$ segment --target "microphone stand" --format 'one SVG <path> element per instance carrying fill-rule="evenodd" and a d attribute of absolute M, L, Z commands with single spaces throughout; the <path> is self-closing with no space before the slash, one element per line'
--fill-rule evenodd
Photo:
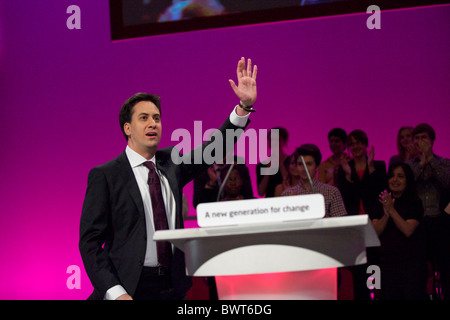
<path fill-rule="evenodd" d="M 225 185 L 232 170 L 234 166 L 234 164 L 233 162 L 230 166 L 226 175 L 220 186 L 216 201 L 218 202 L 223 191 Z"/>
<path fill-rule="evenodd" d="M 312 194 L 313 193 L 315 193 L 312 180 L 311 178 L 305 162 L 303 156 L 300 156 L 302 160 L 302 163 L 307 174 L 308 179 L 310 184 Z"/>

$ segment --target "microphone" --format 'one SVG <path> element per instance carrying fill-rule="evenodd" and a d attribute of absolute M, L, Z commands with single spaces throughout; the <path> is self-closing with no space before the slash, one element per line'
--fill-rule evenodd
<path fill-rule="evenodd" d="M 307 174 L 308 179 L 310 184 L 312 194 L 313 193 L 315 193 L 312 180 L 311 178 L 305 162 L 303 156 L 300 156 L 302 160 L 302 163 Z"/>
<path fill-rule="evenodd" d="M 218 202 L 223 191 L 225 185 L 232 170 L 234 166 L 234 163 L 232 163 L 229 168 L 227 173 L 220 186 L 216 201 Z"/>

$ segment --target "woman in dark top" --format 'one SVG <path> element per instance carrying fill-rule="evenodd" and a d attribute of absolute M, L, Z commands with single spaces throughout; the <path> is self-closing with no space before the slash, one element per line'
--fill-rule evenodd
<path fill-rule="evenodd" d="M 381 275 L 381 298 L 386 300 L 401 299 L 426 299 L 426 289 L 427 273 L 424 238 L 420 224 L 423 216 L 423 207 L 421 201 L 416 192 L 413 173 L 410 167 L 404 163 L 396 163 L 388 169 L 388 190 L 381 192 L 379 201 L 380 203 L 379 210 L 370 215 L 376 232 L 379 236 L 381 244 L 379 255 Z"/>
<path fill-rule="evenodd" d="M 344 154 L 342 155 L 336 178 L 337 185 L 341 193 L 348 215 L 368 214 L 376 210 L 378 204 L 377 199 L 380 192 L 386 189 L 387 183 L 385 162 L 374 160 L 375 154 L 373 146 L 369 151 L 369 141 L 365 132 L 358 129 L 349 133 L 347 141 L 348 146 L 352 159 L 348 162 Z M 352 273 L 353 285 L 354 300 L 371 300 L 370 291 L 367 286 L 367 267 L 372 264 L 376 264 L 378 248 L 367 248 L 367 254 L 368 264 L 345 267 Z"/>
<path fill-rule="evenodd" d="M 386 189 L 386 166 L 384 161 L 380 161 L 374 160 L 374 150 L 373 146 L 368 152 L 368 138 L 365 132 L 361 130 L 354 130 L 348 136 L 348 146 L 353 159 L 348 162 L 343 155 L 337 174 L 337 185 L 340 191 L 349 216 L 350 215 L 367 214 L 377 206 L 377 196 L 381 191 Z"/>

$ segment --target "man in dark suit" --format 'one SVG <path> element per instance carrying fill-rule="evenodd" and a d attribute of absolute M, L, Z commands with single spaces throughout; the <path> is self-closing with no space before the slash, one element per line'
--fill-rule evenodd
<path fill-rule="evenodd" d="M 154 194 L 150 194 L 148 182 L 149 171 L 147 167 L 149 160 L 155 165 L 165 209 L 169 229 L 183 228 L 182 205 L 182 188 L 208 167 L 208 163 L 195 164 L 193 151 L 189 157 L 180 158 L 179 151 L 173 147 L 157 150 L 161 135 L 161 110 L 159 96 L 139 93 L 126 100 L 119 115 L 121 128 L 127 140 L 126 150 L 116 158 L 91 170 L 88 177 L 88 185 L 81 215 L 79 248 L 86 271 L 94 287 L 91 299 L 182 299 L 191 285 L 190 278 L 185 275 L 184 255 L 180 250 L 172 248 L 170 264 L 167 268 L 161 263 L 153 236 L 155 232 L 152 203 Z M 252 68 L 250 58 L 247 63 L 242 57 L 237 66 L 238 86 L 230 79 L 230 85 L 240 101 L 219 130 L 225 137 L 225 130 L 242 128 L 247 125 L 248 116 L 256 99 L 256 66 Z M 202 145 L 202 150 L 214 141 L 210 140 Z M 179 163 L 179 159 L 192 160 Z M 225 150 L 226 139 L 222 139 Z"/>

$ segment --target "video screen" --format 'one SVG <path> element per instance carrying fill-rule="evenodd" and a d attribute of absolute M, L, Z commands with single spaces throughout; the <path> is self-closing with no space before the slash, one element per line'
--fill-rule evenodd
<path fill-rule="evenodd" d="M 346 0 L 128 0 L 122 2 L 123 18 L 124 25 L 129 26 L 150 23 L 160 23 L 205 17 L 209 17 L 247 12 L 301 6 L 314 5 L 342 1 Z"/>
<path fill-rule="evenodd" d="M 372 0 L 263 0 L 110 0 L 111 36 L 112 40 L 116 40 L 155 35 L 183 32 L 206 29 L 263 23 L 353 13 L 365 13 L 368 7 L 374 4 Z M 405 0 L 401 1 L 383 0 L 378 0 L 375 4 L 383 10 L 424 5 L 429 5 L 443 2 L 436 0 Z"/>

